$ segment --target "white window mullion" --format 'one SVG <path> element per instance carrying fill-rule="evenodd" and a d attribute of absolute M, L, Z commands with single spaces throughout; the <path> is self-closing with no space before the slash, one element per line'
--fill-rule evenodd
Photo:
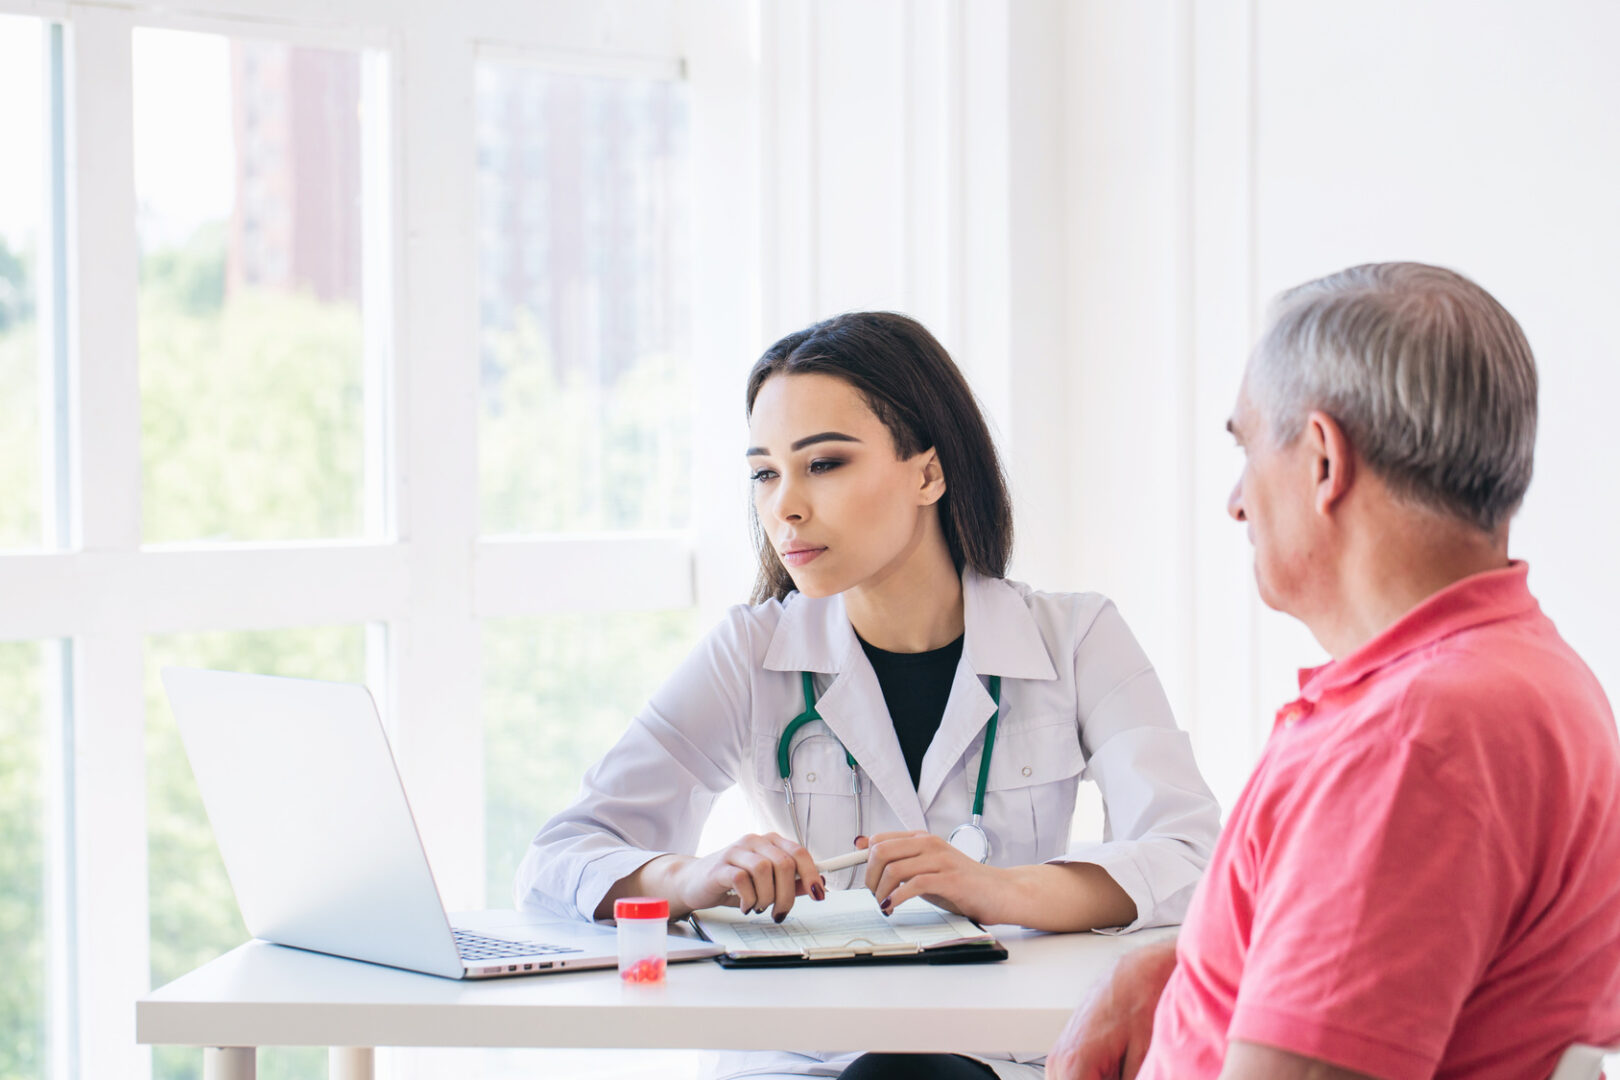
<path fill-rule="evenodd" d="M 139 549 L 141 470 L 136 317 L 137 274 L 131 94 L 131 20 L 126 13 L 94 7 L 75 11 L 69 85 L 73 130 L 68 165 L 77 291 L 73 304 L 76 368 L 73 380 L 79 543 L 86 551 L 123 552 Z M 150 1056 L 135 1044 L 131 999 L 149 986 L 147 855 L 142 641 L 136 632 L 81 637 L 75 644 L 73 700 L 76 732 L 74 826 L 78 880 L 80 1076 L 146 1076 Z"/>
<path fill-rule="evenodd" d="M 473 613 L 473 557 L 478 526 L 476 250 L 474 183 L 473 47 L 452 9 L 426 8 L 408 24 L 404 39 L 397 113 L 404 234 L 411 239 L 403 246 L 398 394 L 401 453 L 395 475 L 400 538 L 408 548 L 410 592 L 406 618 L 392 627 L 393 670 L 390 729 L 410 799 L 441 891 L 450 908 L 482 907 L 484 862 L 482 731 L 478 706 L 480 694 L 479 629 Z"/>
<path fill-rule="evenodd" d="M 80 546 L 88 552 L 134 552 L 141 541 L 140 411 L 136 319 L 137 266 L 133 150 L 131 19 L 129 12 L 103 7 L 74 8 L 68 87 L 72 132 L 68 161 L 72 258 L 77 286 L 71 305 L 76 363 L 72 385 Z M 79 637 L 74 644 L 75 771 L 74 834 L 77 840 L 80 1076 L 144 1077 L 150 1072 L 150 1055 L 135 1043 L 133 998 L 146 991 L 149 979 L 147 854 L 142 640 L 133 630 Z"/>
<path fill-rule="evenodd" d="M 140 1079 L 150 1074 L 150 1054 L 136 1043 L 133 1001 L 150 987 L 148 903 L 145 722 L 142 642 L 136 635 L 84 635 L 74 640 L 75 777 L 74 802 L 78 912 L 77 916 L 79 1077 L 119 1076 Z"/>
<path fill-rule="evenodd" d="M 684 26 L 686 66 L 691 92 L 692 230 L 692 283 L 694 431 L 692 461 L 693 585 L 701 626 L 717 622 L 726 607 L 745 600 L 753 575 L 753 558 L 747 536 L 747 486 L 745 481 L 743 405 L 745 376 L 761 347 L 761 296 L 757 283 L 761 249 L 760 72 L 750 40 L 759 11 L 741 0 L 688 7 Z"/>
<path fill-rule="evenodd" d="M 395 179 L 394 159 L 393 80 L 397 66 L 385 52 L 373 49 L 361 55 L 362 152 L 362 314 L 364 321 L 365 466 L 364 470 L 365 534 L 368 539 L 392 538 L 395 531 L 391 465 L 397 456 L 393 368 L 396 327 L 394 237 L 398 226 L 393 195 Z"/>
<path fill-rule="evenodd" d="M 76 10 L 70 66 L 70 117 L 75 131 L 69 147 L 71 245 L 77 287 L 71 301 L 76 367 L 73 380 L 75 444 L 78 448 L 79 546 L 88 551 L 137 550 L 141 539 L 141 471 L 137 317 L 138 257 L 135 232 L 131 37 L 132 21 L 126 13 L 96 6 Z"/>
<path fill-rule="evenodd" d="M 663 610 L 691 607 L 694 603 L 693 554 L 690 538 L 684 533 L 651 534 L 611 533 L 522 539 L 487 539 L 477 543 L 475 562 L 475 613 L 483 619 L 561 612 Z"/>

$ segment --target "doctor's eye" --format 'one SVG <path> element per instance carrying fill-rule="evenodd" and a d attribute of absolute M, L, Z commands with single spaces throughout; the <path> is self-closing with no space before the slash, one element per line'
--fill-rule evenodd
<path fill-rule="evenodd" d="M 778 474 L 773 470 L 761 468 L 750 473 L 749 479 L 754 482 L 761 482 L 773 478 Z"/>

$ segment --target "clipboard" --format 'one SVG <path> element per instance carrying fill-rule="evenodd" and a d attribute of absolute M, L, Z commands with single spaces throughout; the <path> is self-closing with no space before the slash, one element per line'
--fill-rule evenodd
<path fill-rule="evenodd" d="M 723 967 L 738 968 L 911 963 L 946 964 L 993 962 L 1007 959 L 1007 949 L 974 921 L 944 910 L 920 898 L 909 899 L 888 916 L 882 914 L 869 890 L 858 889 L 832 892 L 822 902 L 800 897 L 782 925 L 768 915 L 745 915 L 734 908 L 718 907 L 694 912 L 690 920 L 700 936 L 726 950 L 714 959 Z"/>

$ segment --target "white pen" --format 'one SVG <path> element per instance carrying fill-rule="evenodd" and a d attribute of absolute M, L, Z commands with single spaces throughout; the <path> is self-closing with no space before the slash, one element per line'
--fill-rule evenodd
<path fill-rule="evenodd" d="M 868 861 L 869 849 L 861 849 L 815 862 L 818 871 L 825 873 L 863 864 Z M 726 895 L 733 896 L 737 895 L 735 889 L 728 889 Z"/>
<path fill-rule="evenodd" d="M 860 849 L 845 854 L 818 861 L 814 864 L 818 870 L 824 873 L 867 863 L 870 849 Z"/>

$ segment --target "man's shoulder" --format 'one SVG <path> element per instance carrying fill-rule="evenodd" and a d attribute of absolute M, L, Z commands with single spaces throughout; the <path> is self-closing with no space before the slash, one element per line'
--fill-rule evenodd
<path fill-rule="evenodd" d="M 1500 733 L 1533 736 L 1537 727 L 1544 724 L 1613 726 L 1613 712 L 1597 678 L 1545 617 L 1537 615 L 1501 620 L 1441 639 L 1411 656 L 1391 675 L 1401 683 L 1397 707 L 1403 721 L 1416 732 L 1439 736 L 1456 729 L 1458 720 L 1466 720 L 1469 731 L 1485 726 Z"/>

